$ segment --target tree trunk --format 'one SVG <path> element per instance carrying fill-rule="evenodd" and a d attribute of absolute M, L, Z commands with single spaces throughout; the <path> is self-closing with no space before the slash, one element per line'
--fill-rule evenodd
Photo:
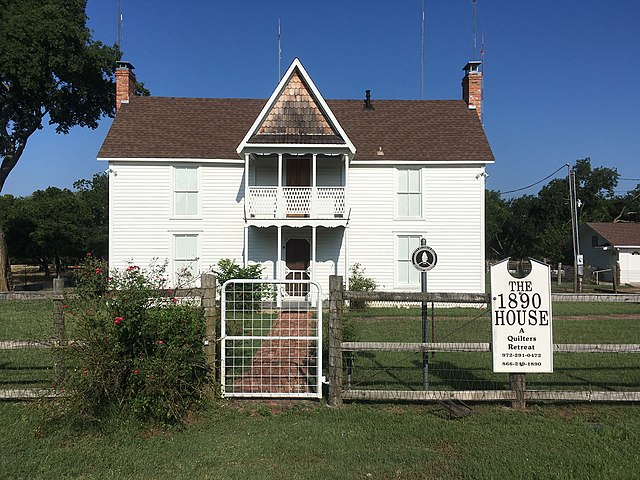
<path fill-rule="evenodd" d="M 8 250 L 5 237 L 4 230 L 0 226 L 0 292 L 5 292 L 10 291 L 11 283 L 11 274 Z"/>

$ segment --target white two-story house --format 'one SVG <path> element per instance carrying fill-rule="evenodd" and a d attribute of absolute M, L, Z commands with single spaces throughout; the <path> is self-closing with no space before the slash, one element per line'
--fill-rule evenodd
<path fill-rule="evenodd" d="M 485 166 L 495 161 L 480 122 L 481 75 L 478 62 L 468 62 L 463 80 L 463 100 L 427 101 L 403 100 L 372 100 L 368 91 L 365 100 L 325 100 L 299 60 L 294 60 L 269 99 L 170 98 L 132 96 L 132 65 L 122 62 L 116 72 L 118 112 L 97 158 L 108 162 L 110 175 L 110 268 L 124 268 L 132 262 L 143 267 L 155 259 L 168 262 L 171 275 L 186 268 L 195 275 L 209 271 L 220 259 L 230 258 L 243 265 L 261 263 L 265 278 L 316 280 L 327 293 L 329 275 L 336 274 L 349 278 L 349 268 L 358 262 L 384 290 L 419 290 L 421 278 L 409 259 L 423 236 L 438 255 L 438 264 L 429 273 L 429 291 L 483 292 L 485 288 L 484 235 Z"/>

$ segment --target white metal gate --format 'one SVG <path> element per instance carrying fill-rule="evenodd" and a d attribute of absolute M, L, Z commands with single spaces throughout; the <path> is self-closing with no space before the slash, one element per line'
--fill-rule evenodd
<path fill-rule="evenodd" d="M 221 297 L 221 380 L 223 397 L 311 397 L 320 398 L 322 394 L 322 306 L 320 286 L 315 282 L 307 280 L 243 280 L 238 279 L 224 282 Z M 290 295 L 290 291 L 305 292 L 304 296 Z"/>

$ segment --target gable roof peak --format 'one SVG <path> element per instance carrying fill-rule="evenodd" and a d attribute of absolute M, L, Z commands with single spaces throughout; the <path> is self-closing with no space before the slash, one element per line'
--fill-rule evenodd
<path fill-rule="evenodd" d="M 279 145 L 326 145 L 347 147 L 353 156 L 355 148 L 303 66 L 299 59 L 295 58 L 283 76 L 262 110 L 236 150 L 240 154 L 250 146 Z"/>

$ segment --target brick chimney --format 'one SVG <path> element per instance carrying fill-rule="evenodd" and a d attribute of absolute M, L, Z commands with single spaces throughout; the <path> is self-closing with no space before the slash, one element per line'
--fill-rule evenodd
<path fill-rule="evenodd" d="M 475 109 L 479 118 L 482 119 L 481 113 L 482 95 L 482 74 L 479 70 L 481 63 L 480 61 L 469 61 L 463 69 L 465 71 L 465 75 L 462 81 L 462 94 L 464 100 L 470 109 Z"/>
<path fill-rule="evenodd" d="M 128 62 L 122 61 L 118 61 L 116 71 L 116 113 L 118 112 L 122 103 L 128 103 L 130 98 L 134 95 L 135 91 L 136 78 L 133 72 L 134 66 Z"/>

